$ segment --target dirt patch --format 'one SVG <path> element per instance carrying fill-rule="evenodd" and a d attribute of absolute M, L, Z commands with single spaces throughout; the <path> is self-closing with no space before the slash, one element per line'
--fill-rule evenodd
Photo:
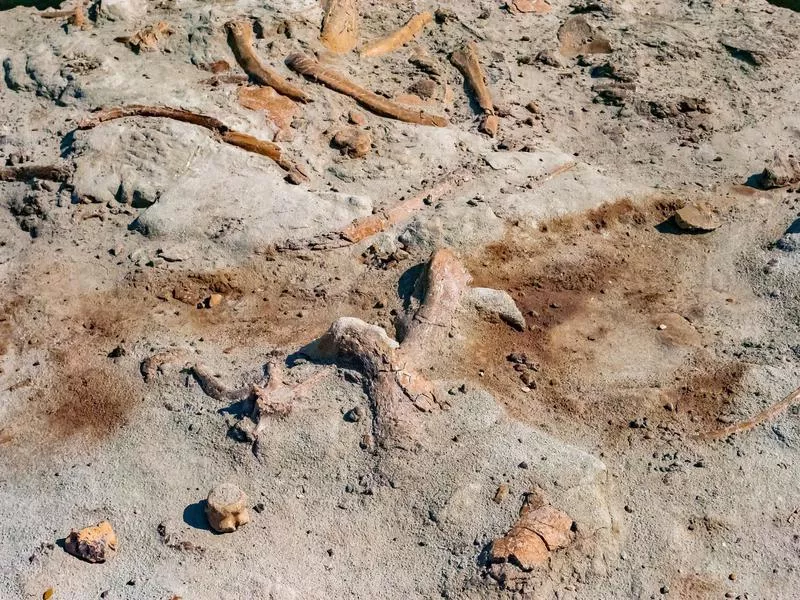
<path fill-rule="evenodd" d="M 130 379 L 123 374 L 109 366 L 80 365 L 74 360 L 62 362 L 50 389 L 43 394 L 43 399 L 49 428 L 57 440 L 62 440 L 77 436 L 94 440 L 103 439 L 112 435 L 128 421 L 130 414 L 141 400 L 141 393 Z"/>
<path fill-rule="evenodd" d="M 534 405 L 582 420 L 586 425 L 621 428 L 650 414 L 679 423 L 682 429 L 694 430 L 713 425 L 745 370 L 739 363 L 718 363 L 703 348 L 702 321 L 713 295 L 702 275 L 709 248 L 700 238 L 687 245 L 686 238 L 658 231 L 683 201 L 659 196 L 641 204 L 624 200 L 576 215 L 543 223 L 538 233 L 510 230 L 504 241 L 491 245 L 471 260 L 470 269 L 477 285 L 509 290 L 529 324 L 526 332 L 500 331 L 485 324 L 479 326 L 470 340 L 467 377 L 483 370 L 483 382 L 509 400 L 509 409 L 520 418 L 530 421 Z M 525 357 L 526 365 L 508 359 L 511 351 Z M 671 402 L 673 407 L 667 416 L 664 406 Z"/>

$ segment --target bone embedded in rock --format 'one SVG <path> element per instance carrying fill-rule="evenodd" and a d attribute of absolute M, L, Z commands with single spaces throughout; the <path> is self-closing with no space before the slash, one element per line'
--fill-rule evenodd
<path fill-rule="evenodd" d="M 357 0 L 327 0 L 324 14 L 320 39 L 324 46 L 332 52 L 341 54 L 353 50 L 358 42 L 360 23 Z"/>
<path fill-rule="evenodd" d="M 331 68 L 322 65 L 313 57 L 300 53 L 294 53 L 285 60 L 289 68 L 311 80 L 316 81 L 335 91 L 351 97 L 363 106 L 378 115 L 416 124 L 443 127 L 447 126 L 448 122 L 446 118 L 435 115 L 431 115 L 420 110 L 411 110 L 378 95 L 360 86 L 341 73 Z"/>
<path fill-rule="evenodd" d="M 238 63 L 256 83 L 271 87 L 281 94 L 301 102 L 309 102 L 313 99 L 303 90 L 289 82 L 273 69 L 263 64 L 257 55 L 253 47 L 253 30 L 250 22 L 241 20 L 234 20 L 226 23 L 230 44 Z"/>

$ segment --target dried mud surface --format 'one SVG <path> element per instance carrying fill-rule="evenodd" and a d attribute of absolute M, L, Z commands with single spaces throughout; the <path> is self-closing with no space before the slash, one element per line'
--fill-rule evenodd
<path fill-rule="evenodd" d="M 85 28 L 37 12 L 58 3 L 0 3 L 0 166 L 64 164 L 68 179 L 0 182 L 0 598 L 55 598 L 560 598 L 793 598 L 798 587 L 799 429 L 795 408 L 750 431 L 713 442 L 703 435 L 755 415 L 800 386 L 799 184 L 763 191 L 757 176 L 774 153 L 796 154 L 800 136 L 799 15 L 792 3 L 743 2 L 359 2 L 361 44 L 388 34 L 421 10 L 445 9 L 408 44 L 379 58 L 331 53 L 319 41 L 324 9 L 315 2 L 88 1 Z M 415 365 L 437 388 L 435 408 L 417 415 L 419 446 L 406 450 L 375 448 L 370 439 L 375 401 L 357 366 L 313 360 L 303 351 L 339 317 L 358 317 L 401 341 L 421 297 L 418 281 L 433 250 L 452 247 L 478 287 L 507 291 L 526 320 L 521 331 L 483 309 L 463 308 Z M 574 521 L 565 544 L 532 570 L 490 560 L 492 542 L 512 528 L 528 495 L 535 493 Z M 277 144 L 309 178 L 296 186 L 271 159 L 225 144 L 205 129 L 164 119 L 128 118 L 82 130 L 77 125 L 98 109 L 133 104 L 172 106 L 217 117 L 228 127 Z M 257 443 L 241 439 L 252 406 L 209 398 L 191 372 L 200 363 L 232 389 L 263 380 L 265 363 L 283 361 L 287 386 L 311 382 L 283 414 L 270 416 Z M 351 99 L 293 74 L 283 60 L 294 51 L 312 55 L 380 96 L 449 119 L 448 127 L 425 127 L 376 116 Z M 252 22 L 259 59 L 314 98 L 304 105 L 252 87 L 231 52 L 224 23 L 242 18 Z M 250 496 L 251 522 L 232 534 L 209 531 L 202 505 L 211 487 L 234 482 Z M 501 126 L 495 138 L 483 133 L 485 117 L 449 54 L 474 40 Z M 68 533 L 104 520 L 111 521 L 119 539 L 119 554 L 104 564 L 85 564 L 62 550 Z M 382 214 L 421 194 L 422 204 L 354 244 L 339 235 L 352 221 Z M 722 225 L 709 233 L 686 233 L 673 220 L 674 211 L 696 201 L 709 204 Z M 115 41 L 163 20 L 172 30 L 143 51 Z M 346 126 L 369 135 L 370 151 L 357 158 L 331 141 Z M 167 358 L 145 379 L 142 362 L 160 352 Z"/>

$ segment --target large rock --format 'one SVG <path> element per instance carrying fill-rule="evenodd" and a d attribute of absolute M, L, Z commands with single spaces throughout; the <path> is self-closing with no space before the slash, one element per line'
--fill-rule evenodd
<path fill-rule="evenodd" d="M 372 204 L 367 198 L 334 192 L 320 192 L 286 183 L 284 172 L 271 160 L 216 141 L 206 130 L 186 124 L 156 119 L 131 120 L 107 124 L 77 136 L 75 148 L 74 196 L 81 201 L 128 204 L 146 210 L 138 215 L 134 227 L 149 237 L 163 242 L 196 244 L 212 242 L 217 245 L 251 252 L 275 243 L 308 238 L 340 229 L 355 219 L 372 213 Z"/>
<path fill-rule="evenodd" d="M 118 21 L 132 21 L 140 19 L 146 15 L 148 8 L 148 4 L 147 0 L 101 0 L 98 11 L 100 16 L 109 20 Z"/>
<path fill-rule="evenodd" d="M 674 218 L 676 225 L 681 229 L 692 232 L 705 232 L 712 231 L 718 228 L 721 223 L 719 218 L 710 205 L 706 203 L 691 203 L 675 212 Z"/>
<path fill-rule="evenodd" d="M 763 189 L 770 189 L 783 187 L 800 182 L 800 161 L 793 155 L 786 155 L 776 152 L 770 164 L 765 168 L 760 177 L 760 184 Z"/>

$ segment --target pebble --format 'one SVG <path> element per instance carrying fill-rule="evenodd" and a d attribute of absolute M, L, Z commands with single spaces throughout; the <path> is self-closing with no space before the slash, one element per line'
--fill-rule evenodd
<path fill-rule="evenodd" d="M 509 492 L 509 486 L 505 483 L 499 485 L 497 489 L 493 498 L 493 501 L 498 504 L 502 503 L 504 499 L 508 496 Z"/>

